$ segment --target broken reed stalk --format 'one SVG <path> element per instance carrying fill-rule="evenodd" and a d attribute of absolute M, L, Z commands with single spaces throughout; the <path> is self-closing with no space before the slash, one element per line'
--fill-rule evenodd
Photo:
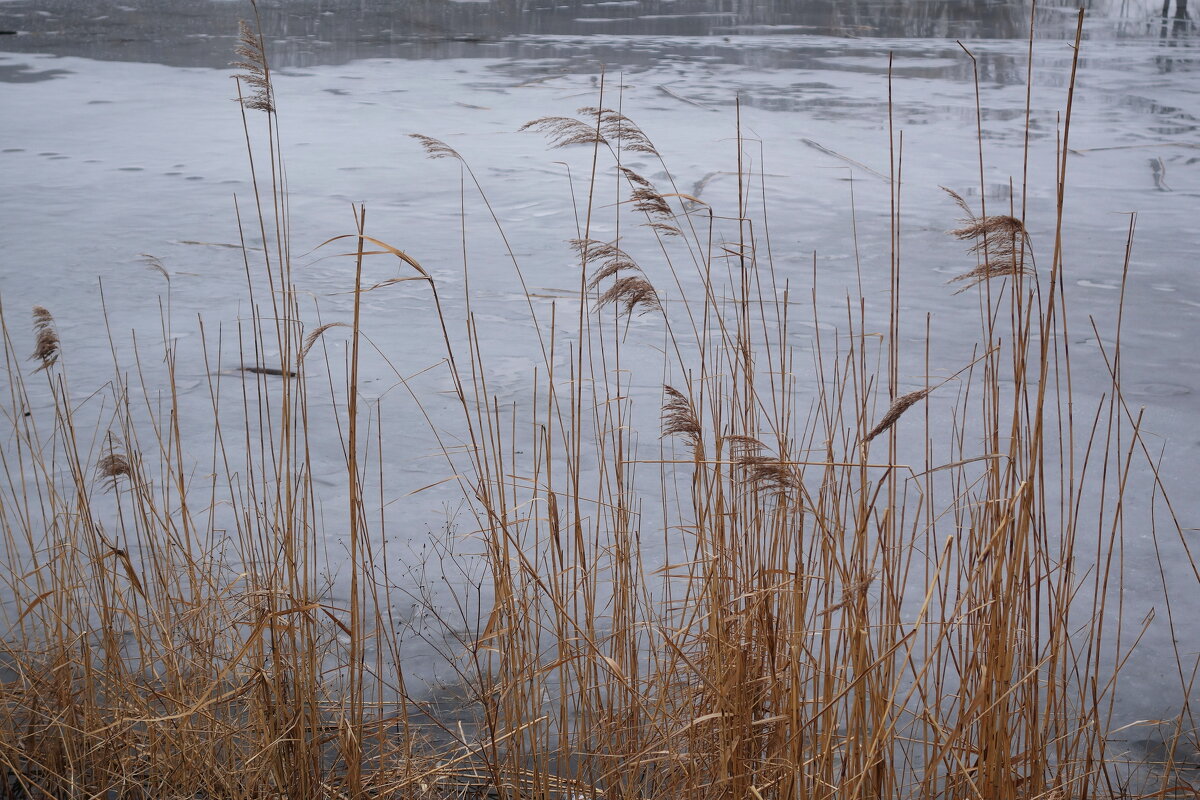
<path fill-rule="evenodd" d="M 489 390 L 482 321 L 446 319 L 433 277 L 405 252 L 366 235 L 362 209 L 356 209 L 354 241 L 353 318 L 303 330 L 284 242 L 263 247 L 261 264 L 246 262 L 248 289 L 280 295 L 273 325 L 254 314 L 236 345 L 238 362 L 264 365 L 264 350 L 279 351 L 278 375 L 249 371 L 222 385 L 223 338 L 201 336 L 211 405 L 211 455 L 183 449 L 173 341 L 167 340 L 166 406 L 153 413 L 157 359 L 138 359 L 138 381 L 112 381 L 102 448 L 89 448 L 91 405 L 71 403 L 61 380 L 31 382 L 1 314 L 11 431 L 0 450 L 0 537 L 7 592 L 2 661 L 19 679 L 0 683 L 0 760 L 25 796 L 184 796 L 221 797 L 664 797 L 806 800 L 1051 800 L 1117 795 L 1127 777 L 1111 759 L 1103 731 L 1126 649 L 1106 638 L 1118 585 L 1095 581 L 1091 607 L 1080 607 L 1087 555 L 1075 544 L 1084 520 L 1095 517 L 1098 563 L 1112 571 L 1129 478 L 1146 457 L 1138 419 L 1113 407 L 1111 426 L 1092 428 L 1083 465 L 1043 431 L 1073 425 L 1052 379 L 1069 364 L 1064 342 L 1031 329 L 1035 317 L 1048 332 L 1060 297 L 1002 288 L 1022 313 L 981 326 L 980 356 L 940 383 L 895 397 L 898 375 L 914 366 L 899 346 L 909 327 L 898 311 L 901 253 L 893 251 L 885 342 L 870 344 L 884 313 L 864 298 L 835 335 L 818 325 L 823 305 L 813 292 L 815 390 L 801 391 L 787 292 L 771 285 L 772 269 L 740 170 L 736 231 L 707 209 L 672 210 L 667 197 L 619 162 L 620 152 L 659 153 L 646 134 L 602 99 L 580 116 L 534 121 L 554 145 L 589 146 L 593 167 L 576 252 L 581 273 L 577 325 L 564 325 L 556 305 L 537 323 L 539 363 L 527 403 L 505 408 Z M 460 419 L 443 416 L 403 379 L 442 445 L 446 471 L 429 480 L 461 487 L 465 532 L 432 539 L 439 571 L 465 576 L 443 603 L 389 571 L 383 407 L 358 402 L 368 313 L 361 284 L 368 241 L 427 284 Z M 405 591 L 415 595 L 473 717 L 449 720 L 409 686 L 393 605 Z M 325 580 L 317 464 L 311 451 L 344 447 L 347 488 L 334 491 L 349 546 L 341 600 Z M 271 197 L 255 197 L 260 232 L 287 231 L 281 160 L 271 135 Z M 974 251 L 984 260 L 1024 253 L 1024 228 L 973 217 L 990 244 Z M 632 189 L 636 203 L 613 206 L 613 228 L 643 233 L 600 243 L 590 237 L 599 195 Z M 52 367 L 62 347 L 48 310 L 34 309 L 35 372 Z M 950 379 L 963 386 L 923 428 L 904 414 Z M 350 328 L 348 367 L 314 356 L 314 345 L 339 324 Z M 334 419 L 320 419 L 307 379 L 328 372 Z M 668 280 L 688 302 L 665 304 L 631 283 Z M 914 436 L 888 437 L 889 457 L 868 462 L 866 443 L 897 430 Z M 465 161 L 440 140 L 417 137 L 429 156 Z M 674 230 L 621 226 L 628 209 Z M 1190 743 L 1185 706 L 1172 735 L 1172 750 Z M 865 435 L 876 393 L 896 398 Z M 1014 232 L 1011 250 L 988 250 L 1004 230 Z M 1037 369 L 1026 370 L 1017 354 L 1041 349 Z M 667 382 L 659 399 L 633 388 Z M 899 194 L 893 194 L 892 233 L 899 233 Z M 364 491 L 375 468 L 381 497 Z"/>

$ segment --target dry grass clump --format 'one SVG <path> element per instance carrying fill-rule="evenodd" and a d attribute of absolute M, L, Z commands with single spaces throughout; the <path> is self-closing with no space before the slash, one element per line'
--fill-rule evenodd
<path fill-rule="evenodd" d="M 1108 731 L 1133 640 L 1122 626 L 1122 532 L 1134 512 L 1122 499 L 1139 470 L 1158 478 L 1114 366 L 1110 390 L 1087 415 L 1069 387 L 1070 352 L 1054 323 L 1063 299 L 1011 280 L 986 287 L 975 361 L 934 386 L 901 395 L 901 375 L 938 373 L 937 355 L 914 356 L 896 297 L 861 299 L 841 331 L 824 332 L 820 297 L 802 312 L 761 247 L 744 174 L 735 212 L 723 217 L 697 204 L 667 221 L 670 197 L 619 163 L 622 150 L 657 154 L 642 131 L 600 101 L 587 122 L 552 116 L 529 124 L 559 145 L 594 147 L 579 235 L 579 296 L 530 313 L 537 360 L 527 395 L 511 404 L 491 393 L 481 340 L 489 334 L 464 279 L 466 319 L 447 319 L 434 277 L 405 252 L 369 236 L 361 206 L 352 232 L 327 240 L 354 242 L 344 279 L 354 316 L 306 330 L 290 275 L 285 196 L 256 197 L 269 240 L 247 272 L 252 292 L 268 286 L 272 304 L 246 321 L 242 349 L 257 367 L 236 374 L 233 392 L 210 370 L 207 447 L 190 446 L 175 375 L 176 344 L 166 344 L 161 375 L 110 381 L 102 413 L 73 401 L 64 369 L 42 376 L 61 349 L 49 311 L 34 309 L 37 369 L 31 372 L 0 325 L 9 387 L 0 457 L 0 557 L 5 603 L 0 606 L 0 759 L 15 797 L 643 800 L 1064 800 L 1183 797 L 1193 789 L 1176 753 L 1196 745 L 1189 707 L 1162 725 L 1173 745 L 1154 776 L 1125 770 Z M 428 479 L 460 487 L 465 533 L 434 542 L 451 602 L 421 594 L 434 577 L 397 575 L 386 526 L 381 420 L 360 396 L 363 294 L 396 282 L 363 285 L 365 259 L 396 258 L 421 281 L 444 351 L 435 365 L 457 410 L 437 412 L 406 382 L 443 446 L 444 471 Z M 410 685 L 395 599 L 414 596 L 455 677 L 453 716 Z M 987 269 L 966 282 L 1021 274 L 1026 235 L 1010 218 L 973 218 L 962 231 Z M 676 237 L 594 239 L 597 198 L 626 187 Z M 335 326 L 348 329 L 345 361 L 314 358 L 315 345 Z M 273 113 L 264 186 L 285 186 Z M 341 581 L 333 591 L 324 525 L 344 544 Z M 330 469 L 313 452 L 338 453 L 346 484 L 327 492 Z M 430 157 L 463 159 L 438 139 L 416 137 Z M 655 310 L 635 336 L 616 313 Z M 799 314 L 818 332 L 809 348 L 792 335 Z M 650 279 L 679 287 L 677 302 L 662 304 Z M 1196 667 L 1180 649 L 1181 698 Z M 1062 257 L 1060 227 L 1048 286 L 1055 287 Z M 898 254 L 888 274 L 893 294 L 903 279 Z M 631 204 L 611 206 L 616 231 Z M 926 399 L 926 418 L 900 417 Z M 377 468 L 378 498 L 363 487 Z M 1160 554 L 1170 543 L 1150 526 Z"/>

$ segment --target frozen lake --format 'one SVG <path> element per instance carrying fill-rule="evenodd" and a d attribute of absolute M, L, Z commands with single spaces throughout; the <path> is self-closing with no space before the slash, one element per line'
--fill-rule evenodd
<path fill-rule="evenodd" d="M 978 306 L 945 282 L 971 266 L 961 244 L 945 234 L 960 214 L 941 185 L 1005 214 L 1023 170 L 1029 11 L 1025 3 L 966 4 L 945 2 L 764 4 L 637 0 L 570 4 L 313 2 L 263 9 L 288 171 L 297 284 L 323 322 L 347 318 L 352 275 L 345 263 L 313 248 L 352 229 L 350 202 L 368 203 L 368 233 L 411 253 L 443 287 L 451 317 L 461 313 L 460 171 L 451 162 L 427 160 L 409 132 L 435 136 L 457 149 L 477 173 L 520 262 L 533 299 L 517 286 L 502 243 L 474 194 L 467 195 L 474 304 L 494 372 L 489 389 L 503 400 L 524 400 L 534 346 L 522 328 L 531 301 L 542 311 L 574 289 L 577 271 L 567 240 L 576 234 L 566 165 L 583 175 L 589 155 L 575 150 L 548 151 L 541 136 L 516 130 L 529 120 L 595 104 L 603 67 L 607 94 L 653 139 L 681 190 L 727 208 L 736 205 L 735 100 L 764 181 L 776 271 L 806 298 L 816 275 L 834 304 L 856 285 L 856 246 L 867 301 L 887 291 L 889 246 L 888 142 L 889 59 L 895 128 L 903 131 L 903 332 L 918 350 L 924 346 L 927 310 L 938 363 L 965 364 L 978 326 Z M 77 400 L 88 398 L 113 372 L 98 287 L 117 343 L 160 336 L 161 274 L 146 269 L 142 253 L 156 256 L 168 272 L 184 408 L 202 414 L 209 400 L 196 319 L 230 330 L 245 313 L 243 262 L 232 198 L 250 198 L 242 127 L 229 74 L 240 2 L 93 2 L 6 0 L 1 9 L 0 74 L 0 301 L 18 343 L 31 305 L 44 305 L 56 315 Z M 1195 423 L 1200 389 L 1200 149 L 1200 39 L 1192 22 L 1158 20 L 1159 3 L 1109 1 L 1089 8 L 1071 130 L 1064 265 L 1077 396 L 1089 416 L 1106 384 L 1089 316 L 1104 336 L 1114 329 L 1131 212 L 1137 214 L 1121 340 L 1126 397 L 1146 409 L 1143 428 L 1161 448 L 1162 472 L 1184 529 L 1200 526 L 1195 481 L 1200 442 Z M 364 396 L 389 404 L 388 504 L 394 552 L 417 554 L 457 512 L 450 484 L 412 497 L 410 493 L 447 476 L 435 442 L 395 379 L 434 365 L 437 330 L 424 286 L 412 282 L 367 296 L 363 328 L 383 353 L 364 356 Z M 1034 52 L 1028 221 L 1039 263 L 1049 263 L 1054 227 L 1056 145 L 1072 57 L 1073 8 L 1045 2 L 1038 12 Z M 1124 720 L 1177 713 L 1164 654 L 1170 634 L 1152 629 L 1123 700 Z M 1158 579 L 1146 533 L 1129 523 L 1127 616 L 1139 620 L 1151 605 Z M 1190 568 L 1167 554 L 1181 641 L 1186 659 L 1200 641 L 1200 609 Z M 415 381 L 433 418 L 457 414 L 445 381 L 428 374 Z M 978 58 L 985 166 L 981 193 L 972 63 L 955 38 Z M 315 454 L 333 498 L 345 481 L 341 450 Z M 626 165 L 662 180 L 658 164 L 635 158 Z M 1149 483 L 1130 506 L 1130 519 L 1149 508 Z M 396 270 L 380 263 L 367 281 L 387 280 Z M 227 352 L 218 367 L 231 372 L 242 362 Z M 340 535 L 332 530 L 325 545 L 337 557 Z M 657 392 L 661 381 L 648 380 L 633 391 Z M 911 371 L 901 381 L 921 387 L 925 379 Z"/>

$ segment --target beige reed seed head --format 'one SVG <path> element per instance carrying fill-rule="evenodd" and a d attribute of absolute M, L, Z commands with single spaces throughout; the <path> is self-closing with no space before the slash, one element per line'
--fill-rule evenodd
<path fill-rule="evenodd" d="M 641 269 L 631 260 L 626 257 L 613 257 L 603 262 L 589 280 L 587 285 L 589 289 L 596 289 L 601 282 L 608 278 L 617 276 L 621 271 L 631 271 L 642 273 Z"/>
<path fill-rule="evenodd" d="M 727 447 L 730 453 L 735 459 L 742 456 L 759 454 L 766 449 L 765 445 L 758 439 L 752 436 L 740 434 L 732 434 L 721 437 L 721 444 Z"/>
<path fill-rule="evenodd" d="M 663 389 L 666 399 L 662 407 L 662 437 L 676 435 L 682 437 L 689 448 L 693 451 L 693 455 L 700 454 L 702 447 L 702 428 L 694 408 L 688 397 L 670 385 L 664 385 Z"/>
<path fill-rule="evenodd" d="M 961 194 L 942 186 L 967 216 L 961 220 L 962 225 L 948 232 L 960 240 L 974 242 L 968 251 L 980 259 L 981 263 L 973 269 L 952 278 L 951 283 L 962 282 L 965 284 L 955 293 L 960 293 L 980 283 L 996 278 L 1026 274 L 1031 271 L 1025 266 L 1024 257 L 1029 241 L 1028 234 L 1021 220 L 1009 215 L 991 215 L 980 217 L 975 215 Z"/>
<path fill-rule="evenodd" d="M 133 471 L 131 462 L 126 454 L 115 451 L 111 451 L 97 462 L 96 470 L 98 478 L 103 481 L 110 481 L 111 488 L 115 488 L 118 479 L 122 477 L 132 477 Z"/>
<path fill-rule="evenodd" d="M 679 227 L 670 223 L 658 221 L 646 222 L 644 227 L 648 227 L 660 235 L 673 236 L 681 236 L 682 232 Z"/>
<path fill-rule="evenodd" d="M 571 239 L 568 243 L 579 253 L 585 264 L 598 260 L 605 260 L 615 258 L 631 260 L 627 254 L 614 244 L 593 239 Z"/>
<path fill-rule="evenodd" d="M 598 262 L 599 266 L 592 274 L 587 283 L 587 289 L 596 290 L 602 282 L 610 278 L 616 278 L 623 272 L 635 272 L 646 285 L 650 286 L 642 270 L 625 251 L 613 244 L 589 239 L 572 239 L 571 244 L 580 254 L 586 265 Z M 612 291 L 611 287 L 601 299 L 598 305 L 615 300 L 617 296 L 609 296 Z M 634 284 L 626 283 L 620 294 L 626 294 L 634 288 Z"/>
<path fill-rule="evenodd" d="M 651 188 L 639 187 L 634 189 L 631 196 L 635 209 L 653 217 L 673 219 L 674 215 L 665 199 L 658 193 Z"/>
<path fill-rule="evenodd" d="M 616 110 L 596 107 L 583 107 L 577 110 L 579 114 L 597 122 L 600 131 L 608 139 L 616 143 L 621 150 L 642 153 L 658 157 L 659 153 L 644 132 L 630 119 Z"/>
<path fill-rule="evenodd" d="M 442 141 L 422 134 L 412 133 L 410 137 L 417 140 L 422 146 L 426 153 L 427 157 L 432 159 L 443 158 L 451 158 L 462 161 L 462 157 L 457 151 Z"/>
<path fill-rule="evenodd" d="M 640 275 L 628 275 L 616 279 L 613 283 L 598 299 L 596 305 L 597 309 L 609 304 L 619 305 L 624 313 L 631 314 L 635 308 L 640 309 L 639 314 L 644 314 L 657 310 L 662 311 L 661 302 L 656 291 L 646 278 Z"/>
<path fill-rule="evenodd" d="M 41 306 L 34 306 L 32 310 L 33 326 L 35 337 L 35 348 L 29 359 L 40 361 L 41 365 L 35 372 L 46 370 L 55 364 L 60 354 L 60 340 L 55 328 L 53 317 L 47 309 Z"/>
<path fill-rule="evenodd" d="M 900 396 L 895 399 L 881 420 L 867 435 L 863 441 L 865 445 L 881 434 L 890 429 L 909 408 L 929 394 L 930 389 L 926 388 L 908 393 Z"/>
<path fill-rule="evenodd" d="M 329 330 L 336 327 L 351 327 L 345 323 L 337 322 L 323 324 L 315 329 L 306 336 L 304 343 L 297 357 L 297 364 L 303 362 L 308 353 L 319 339 Z"/>
<path fill-rule="evenodd" d="M 639 187 L 644 188 L 653 188 L 652 183 L 647 179 L 635 171 L 625 166 L 619 166 L 618 169 L 635 188 Z"/>
<path fill-rule="evenodd" d="M 799 489 L 801 485 L 800 477 L 795 466 L 784 459 L 774 456 L 768 456 L 749 453 L 744 453 L 735 457 L 732 461 L 745 471 L 746 481 L 758 489 L 783 492 L 789 490 Z"/>
<path fill-rule="evenodd" d="M 242 106 L 248 110 L 259 110 L 269 113 L 275 113 L 275 108 L 269 70 L 261 38 L 245 20 L 239 20 L 239 43 L 234 52 L 239 59 L 231 65 L 244 71 L 232 77 L 251 88 L 250 94 L 241 97 Z"/>
<path fill-rule="evenodd" d="M 552 148 L 560 148 L 578 144 L 607 145 L 608 142 L 595 127 L 570 117 L 552 116 L 537 119 L 526 123 L 517 130 L 521 131 L 532 130 L 546 136 Z"/>
<path fill-rule="evenodd" d="M 142 262 L 146 265 L 146 269 L 158 272 L 170 283 L 171 277 L 165 268 L 160 258 L 151 254 L 145 253 L 140 254 Z"/>

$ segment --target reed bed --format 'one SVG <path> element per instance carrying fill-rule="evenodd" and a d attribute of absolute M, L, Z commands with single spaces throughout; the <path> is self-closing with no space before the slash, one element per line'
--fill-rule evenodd
<path fill-rule="evenodd" d="M 31 330 L 4 308 L 3 337 L 8 388 L 0 496 L 4 578 L 0 745 L 8 796 L 79 798 L 738 798 L 821 799 L 1183 797 L 1196 795 L 1185 755 L 1197 747 L 1189 708 L 1158 726 L 1168 745 L 1155 769 L 1125 767 L 1109 734 L 1121 668 L 1145 626 L 1121 615 L 1124 507 L 1129 474 L 1157 475 L 1135 411 L 1121 396 L 1119 346 L 1105 354 L 1112 387 L 1095 409 L 1073 404 L 1060 277 L 1067 163 L 1059 161 L 1056 232 L 1036 263 L 1022 211 L 998 216 L 954 194 L 965 218 L 954 229 L 975 261 L 939 302 L 977 304 L 981 326 L 971 358 L 940 365 L 901 338 L 900 153 L 891 153 L 892 239 L 886 298 L 798 296 L 776 272 L 749 171 L 739 157 L 737 208 L 722 208 L 629 169 L 623 154 L 667 162 L 601 84 L 597 106 L 529 123 L 528 134 L 590 153 L 589 193 L 576 203 L 576 296 L 529 310 L 527 330 L 539 354 L 522 407 L 504 411 L 488 387 L 488 364 L 468 288 L 462 317 L 448 317 L 416 241 L 399 248 L 370 235 L 366 207 L 355 207 L 356 228 L 324 245 L 349 250 L 352 318 L 314 324 L 293 284 L 287 182 L 267 53 L 257 27 L 245 25 L 240 46 L 243 118 L 256 193 L 242 223 L 268 246 L 244 251 L 252 316 L 229 341 L 205 331 L 205 361 L 237 348 L 243 375 L 210 371 L 209 451 L 185 450 L 173 343 L 164 335 L 164 384 L 115 367 L 101 421 L 82 422 L 68 381 L 71 341 L 58 335 L 53 309 L 34 308 Z M 360 403 L 361 298 L 403 280 L 425 285 L 445 350 L 436 369 L 450 382 L 460 418 L 428 421 L 444 438 L 444 470 L 429 480 L 456 483 L 468 513 L 456 541 L 465 575 L 457 615 L 432 605 L 425 612 L 457 635 L 447 655 L 460 677 L 461 712 L 447 716 L 407 681 L 391 596 L 407 588 L 378 529 L 382 511 L 365 487 L 387 482 L 369 457 L 379 422 Z M 348 491 L 328 498 L 314 480 L 313 446 L 332 429 L 339 437 Z M 332 601 L 318 531 L 333 520 L 345 532 L 347 601 Z M 471 192 L 484 190 L 459 151 L 423 132 L 417 143 L 460 170 Z M 384 284 L 363 285 L 366 259 L 393 259 L 400 271 Z M 829 317 L 838 328 L 798 345 L 796 325 Z M 308 401 L 324 382 L 337 419 L 318 419 Z M 592 238 L 603 214 L 623 233 L 612 241 Z M 1185 699 L 1196 665 L 1183 654 L 1178 672 Z M 668 562 L 647 564 L 642 545 L 659 542 Z M 332 335 L 348 338 L 344 367 L 327 346 Z M 1070 94 L 1066 95 L 1061 147 L 1069 147 Z"/>

